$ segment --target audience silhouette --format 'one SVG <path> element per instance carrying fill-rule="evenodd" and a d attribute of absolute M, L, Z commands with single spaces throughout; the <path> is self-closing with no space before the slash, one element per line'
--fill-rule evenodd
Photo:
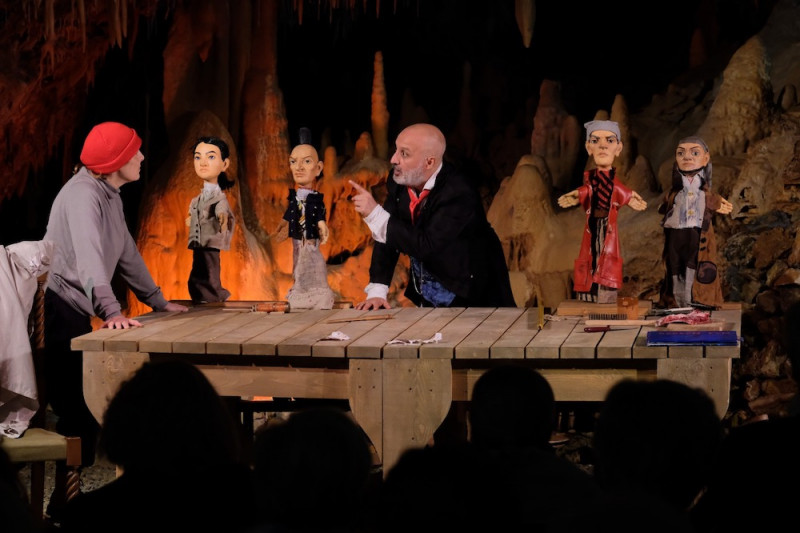
<path fill-rule="evenodd" d="M 85 533 L 98 531 L 133 532 L 218 531 L 239 532 L 255 524 L 255 503 L 250 465 L 244 460 L 238 431 L 231 413 L 206 377 L 195 365 L 176 360 L 146 363 L 121 387 L 110 403 L 105 413 L 98 443 L 99 454 L 122 470 L 121 476 L 102 487 L 80 495 L 66 504 L 61 530 Z"/>
<path fill-rule="evenodd" d="M 705 492 L 692 510 L 691 515 L 697 531 L 704 533 L 785 530 L 787 525 L 796 521 L 791 518 L 794 507 L 800 499 L 800 460 L 796 451 L 800 449 L 800 413 L 797 408 L 800 395 L 796 394 L 791 405 L 788 416 L 760 421 L 732 428 L 724 439 Z M 791 368 L 791 375 L 796 384 L 800 383 L 800 300 L 789 307 L 783 317 L 784 337 L 783 342 Z"/>
<path fill-rule="evenodd" d="M 544 377 L 536 370 L 522 366 L 504 365 L 489 369 L 475 382 L 469 407 L 470 441 L 478 446 L 491 449 L 509 447 L 533 447 L 547 451 L 553 451 L 550 441 L 555 425 L 556 415 L 554 395 L 551 387 Z"/>
<path fill-rule="evenodd" d="M 563 528 L 559 529 L 560 533 L 695 533 L 688 515 L 685 511 L 676 508 L 659 497 L 643 492 L 604 492 L 599 497 L 564 521 Z"/>
<path fill-rule="evenodd" d="M 260 523 L 252 532 L 350 532 L 367 530 L 368 512 L 373 487 L 371 473 L 372 459 L 367 438 L 363 431 L 350 417 L 347 412 L 332 406 L 321 406 L 293 412 L 286 421 L 268 424 L 257 429 L 254 447 L 254 474 Z"/>
<path fill-rule="evenodd" d="M 568 516 L 587 505 L 598 496 L 599 490 L 593 478 L 573 463 L 556 455 L 549 442 L 555 423 L 555 406 L 552 388 L 539 372 L 524 366 L 502 365 L 486 371 L 475 383 L 469 408 L 470 442 L 461 445 L 432 447 L 407 450 L 387 475 L 381 496 L 380 530 L 389 533 L 407 531 L 421 524 L 444 531 L 504 531 L 508 530 L 557 531 Z"/>
<path fill-rule="evenodd" d="M 508 364 L 490 368 L 475 382 L 468 408 L 469 442 L 408 449 L 381 482 L 372 472 L 372 459 L 366 435 L 345 410 L 329 406 L 308 408 L 260 428 L 255 435 L 251 472 L 231 411 L 199 369 L 185 361 L 165 360 L 144 364 L 113 398 L 106 411 L 98 445 L 101 456 L 120 467 L 122 474 L 108 485 L 81 495 L 67 504 L 62 525 L 63 531 L 175 531 L 392 533 L 418 529 L 451 531 L 521 530 L 564 533 L 637 531 L 715 533 L 779 528 L 800 493 L 789 481 L 800 478 L 800 462 L 790 453 L 775 453 L 780 447 L 790 451 L 800 446 L 800 414 L 734 428 L 726 438 L 712 400 L 703 390 L 670 380 L 616 382 L 599 410 L 592 443 L 593 475 L 556 454 L 549 440 L 555 428 L 556 406 L 552 387 L 540 373 L 524 365 Z M 38 531 L 26 513 L 25 496 L 11 464 L 1 455 L 2 480 L 3 505 L 21 531 Z M 800 369 L 800 302 L 784 315 L 786 345 L 796 382 Z"/>
<path fill-rule="evenodd" d="M 686 514 L 703 489 L 708 479 L 713 459 L 723 435 L 721 423 L 712 400 L 703 390 L 670 380 L 636 381 L 628 379 L 616 383 L 608 392 L 597 419 L 593 440 L 594 462 L 594 475 L 603 489 L 618 496 L 644 494 L 657 498 Z"/>

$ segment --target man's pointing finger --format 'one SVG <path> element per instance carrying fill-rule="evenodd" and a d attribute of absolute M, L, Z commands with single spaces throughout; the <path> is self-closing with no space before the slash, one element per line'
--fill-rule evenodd
<path fill-rule="evenodd" d="M 355 188 L 358 193 L 368 193 L 368 191 L 362 187 L 357 183 L 351 180 L 348 180 L 351 185 Z"/>

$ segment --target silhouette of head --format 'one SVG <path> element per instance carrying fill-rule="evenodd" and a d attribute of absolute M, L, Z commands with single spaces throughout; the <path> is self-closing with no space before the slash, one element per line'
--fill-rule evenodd
<path fill-rule="evenodd" d="M 332 407 L 318 407 L 293 413 L 288 420 L 280 424 L 264 426 L 257 432 L 254 447 L 254 468 L 259 504 L 269 523 L 291 527 L 296 529 L 350 527 L 360 520 L 363 511 L 371 466 L 371 456 L 365 434 L 345 412 Z"/>
<path fill-rule="evenodd" d="M 471 426 L 471 442 L 478 446 L 489 448 L 531 446 L 546 450 L 551 450 L 549 441 L 555 426 L 555 406 L 552 388 L 543 376 L 534 369 L 521 366 L 506 365 L 492 368 L 483 374 L 474 385 L 469 411 L 469 419 Z"/>
<path fill-rule="evenodd" d="M 713 402 L 703 390 L 670 380 L 661 379 L 653 381 L 623 380 L 614 385 L 609 392 L 602 407 L 596 424 L 593 443 L 595 458 L 594 472 L 599 483 L 605 488 L 630 492 L 643 491 L 656 496 L 680 509 L 687 509 L 697 496 L 707 480 L 714 456 L 723 437 L 723 430 Z"/>
<path fill-rule="evenodd" d="M 100 453 L 127 471 L 178 472 L 240 462 L 241 450 L 238 431 L 230 411 L 203 373 L 191 363 L 176 361 L 146 362 L 128 381 L 124 382 L 109 404 L 104 416 L 98 446 Z"/>

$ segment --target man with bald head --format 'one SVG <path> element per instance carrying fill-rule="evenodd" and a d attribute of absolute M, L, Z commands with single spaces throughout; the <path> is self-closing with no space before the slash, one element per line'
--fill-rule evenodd
<path fill-rule="evenodd" d="M 365 290 L 368 297 L 355 308 L 369 310 L 391 307 L 387 299 L 390 284 L 400 253 L 410 256 L 411 269 L 405 295 L 415 304 L 422 307 L 515 307 L 507 267 L 499 239 L 488 221 L 479 195 L 467 179 L 450 164 L 443 161 L 446 144 L 443 133 L 432 124 L 413 124 L 401 131 L 396 140 L 396 150 L 391 159 L 393 170 L 387 182 L 387 197 L 382 207 L 378 205 L 370 192 L 351 180 L 354 206 L 372 232 L 375 242 L 370 269 L 370 281 Z"/>

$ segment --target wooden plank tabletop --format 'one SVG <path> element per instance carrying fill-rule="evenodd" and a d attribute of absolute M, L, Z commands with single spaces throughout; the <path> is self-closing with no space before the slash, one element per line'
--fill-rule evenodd
<path fill-rule="evenodd" d="M 416 322 L 397 335 L 396 339 L 401 339 L 419 341 L 426 340 L 434 337 L 435 333 L 440 333 L 447 325 L 465 311 L 465 308 L 433 308 L 423 319 Z M 418 341 L 416 344 L 392 344 L 384 346 L 383 351 L 384 359 L 391 358 L 418 358 L 421 345 Z"/>
<path fill-rule="evenodd" d="M 559 355 L 561 359 L 592 359 L 596 358 L 596 349 L 598 344 L 603 338 L 606 333 L 602 332 L 584 332 L 585 323 L 582 319 L 573 329 L 562 342 Z"/>
<path fill-rule="evenodd" d="M 258 313 L 231 311 L 222 314 L 228 313 L 226 319 L 199 330 L 193 332 L 179 339 L 173 341 L 173 353 L 199 354 L 203 354 L 207 353 L 207 345 L 218 337 L 222 337 L 232 331 L 238 331 L 252 322 L 260 319 L 265 313 Z"/>
<path fill-rule="evenodd" d="M 568 316 L 566 317 L 555 317 L 551 320 L 546 320 L 543 328 L 528 344 L 525 350 L 526 358 L 534 359 L 539 358 L 556 359 L 560 358 L 560 351 L 563 343 L 576 327 L 581 318 Z"/>
<path fill-rule="evenodd" d="M 641 328 L 640 333 L 636 340 L 632 349 L 632 357 L 635 359 L 658 359 L 667 358 L 668 355 L 667 346 L 647 346 L 647 332 L 660 329 L 653 326 L 646 326 Z"/>
<path fill-rule="evenodd" d="M 88 351 L 142 351 L 139 345 L 141 340 L 173 327 L 182 325 L 199 316 L 216 314 L 215 310 L 205 309 L 192 311 L 188 313 L 178 312 L 152 312 L 135 318 L 143 326 L 124 329 L 117 329 L 101 328 L 72 339 L 71 346 L 73 350 Z"/>
<path fill-rule="evenodd" d="M 215 324 L 226 321 L 233 318 L 232 314 L 212 310 L 204 311 L 188 313 L 186 317 L 191 319 L 181 323 L 179 327 L 166 328 L 144 338 L 139 342 L 139 351 L 150 353 L 173 353 L 173 343 L 185 339 L 190 339 L 194 336 L 202 333 L 204 329 L 212 327 Z M 205 353 L 204 345 L 203 347 L 203 353 Z"/>
<path fill-rule="evenodd" d="M 271 314 L 264 319 L 271 320 L 275 315 L 274 326 L 248 339 L 242 343 L 242 355 L 259 355 L 272 356 L 277 354 L 277 347 L 279 343 L 321 320 L 330 317 L 331 312 L 323 310 L 307 310 L 309 311 L 286 313 L 286 319 L 278 318 L 280 315 Z"/>
<path fill-rule="evenodd" d="M 727 322 L 732 323 L 738 336 L 741 337 L 741 309 L 722 309 L 713 311 L 711 315 L 713 319 L 718 319 Z M 739 358 L 741 341 L 735 346 L 707 346 L 705 350 L 705 356 L 708 358 Z"/>
<path fill-rule="evenodd" d="M 274 328 L 280 327 L 284 323 L 288 321 L 292 318 L 290 313 L 275 312 L 269 313 L 259 312 L 243 313 L 247 316 L 251 316 L 252 320 L 246 322 L 241 324 L 234 330 L 225 332 L 208 341 L 206 347 L 206 353 L 211 354 L 231 354 L 235 355 L 242 354 L 245 343 Z"/>
<path fill-rule="evenodd" d="M 494 312 L 495 308 L 475 307 L 469 308 L 462 308 L 462 312 L 445 325 L 440 331 L 442 338 L 439 342 L 420 345 L 419 354 L 419 358 L 442 359 L 450 359 L 454 357 L 456 346 L 464 339 L 475 329 L 477 328 Z"/>
<path fill-rule="evenodd" d="M 393 308 L 395 309 L 381 310 L 379 314 L 374 311 L 358 311 L 359 315 L 352 317 L 354 321 L 332 323 L 327 320 L 322 323 L 327 325 L 331 333 L 337 331 L 350 338 L 346 340 L 324 340 L 315 342 L 312 349 L 312 357 L 344 357 L 349 354 L 349 345 L 374 329 L 382 329 L 395 318 L 375 319 L 376 316 L 394 316 L 403 308 Z"/>
<path fill-rule="evenodd" d="M 312 323 L 279 341 L 276 348 L 278 356 L 306 356 L 319 355 L 314 353 L 316 345 L 323 346 L 321 342 L 329 342 L 343 343 L 347 341 L 321 341 L 335 331 L 344 331 L 348 329 L 348 323 L 329 323 L 328 320 L 342 320 L 356 318 L 368 312 L 351 308 L 347 309 L 329 311 L 318 320 Z M 340 356 L 344 357 L 343 349 Z"/>
<path fill-rule="evenodd" d="M 385 348 L 390 348 L 391 346 L 385 346 L 388 342 L 399 337 L 405 331 L 410 329 L 424 319 L 434 309 L 430 308 L 407 307 L 399 309 L 394 315 L 392 319 L 383 322 L 349 344 L 347 348 L 347 358 L 380 358 Z"/>
<path fill-rule="evenodd" d="M 641 327 L 634 326 L 627 329 L 613 329 L 604 333 L 596 349 L 597 359 L 631 359 L 633 356 L 633 347 L 637 339 L 641 334 Z"/>
<path fill-rule="evenodd" d="M 188 313 L 180 313 L 154 320 L 143 322 L 143 326 L 130 329 L 118 330 L 120 333 L 105 340 L 104 345 L 104 351 L 115 351 L 134 352 L 139 351 L 139 345 L 142 339 L 147 338 L 165 330 L 177 327 L 181 327 L 194 319 L 194 317 Z"/>
<path fill-rule="evenodd" d="M 653 326 L 617 326 L 607 332 L 584 332 L 586 316 L 550 316 L 538 330 L 538 308 L 427 308 L 405 307 L 375 311 L 362 311 L 352 308 L 328 310 L 297 310 L 290 312 L 252 312 L 250 308 L 196 307 L 185 313 L 151 313 L 138 317 L 145 326 L 122 330 L 100 329 L 72 340 L 73 349 L 87 351 L 142 352 L 376 359 L 384 358 L 393 359 L 419 358 L 467 360 L 474 359 L 667 359 L 738 358 L 740 346 L 646 346 L 646 332 L 661 329 Z M 741 309 L 722 309 L 712 312 L 714 321 L 733 325 L 739 335 L 741 328 Z M 348 339 L 334 340 L 328 338 L 335 332 L 344 334 Z M 438 333 L 443 337 L 437 342 L 423 343 Z M 401 339 L 409 341 L 403 344 L 391 343 Z"/>
<path fill-rule="evenodd" d="M 455 359 L 471 359 L 478 358 L 489 359 L 492 346 L 502 337 L 524 312 L 524 308 L 496 308 L 489 316 L 469 333 L 455 348 Z"/>

